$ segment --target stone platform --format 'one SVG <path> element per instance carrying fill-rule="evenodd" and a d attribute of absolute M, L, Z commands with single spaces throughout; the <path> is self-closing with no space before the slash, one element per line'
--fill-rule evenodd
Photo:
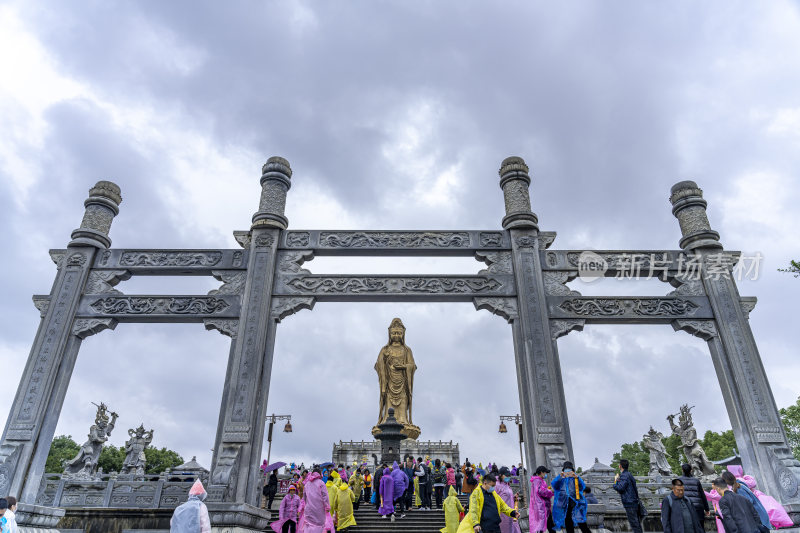
<path fill-rule="evenodd" d="M 333 448 L 331 461 L 336 464 L 352 465 L 355 461 L 360 464 L 366 462 L 371 465 L 376 464 L 381 455 L 380 441 L 375 440 L 363 441 L 342 441 L 333 444 Z M 452 441 L 423 441 L 407 439 L 402 441 L 400 447 L 401 457 L 409 454 L 416 458 L 429 456 L 431 460 L 440 459 L 444 462 L 448 462 L 455 465 L 460 463 L 459 444 Z"/>

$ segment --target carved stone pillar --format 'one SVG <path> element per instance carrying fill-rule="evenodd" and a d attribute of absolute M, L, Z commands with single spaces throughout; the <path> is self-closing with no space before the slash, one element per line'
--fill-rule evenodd
<path fill-rule="evenodd" d="M 537 218 L 530 208 L 528 167 L 520 157 L 510 157 L 503 161 L 500 171 L 506 206 L 506 215 L 503 220 L 503 226 L 510 230 L 513 269 L 516 283 L 518 316 L 511 318 L 512 326 L 527 464 L 531 469 L 538 464 L 545 464 L 551 468 L 560 468 L 563 461 L 572 457 L 572 448 L 556 341 L 551 336 L 545 289 L 539 250 L 546 247 L 552 240 L 552 234 L 544 238 L 538 231 Z"/>
<path fill-rule="evenodd" d="M 225 383 L 210 480 L 209 500 L 258 506 L 261 492 L 258 466 L 260 462 L 276 327 L 275 317 L 271 315 L 273 282 L 277 263 L 276 254 L 281 230 L 286 228 L 287 220 L 284 214 L 286 194 L 290 184 L 291 170 L 287 160 L 272 156 L 263 167 L 261 180 L 262 188 L 260 207 L 254 216 L 249 245 L 250 253 L 237 332 L 233 340 Z"/>
<path fill-rule="evenodd" d="M 81 227 L 73 232 L 68 251 L 58 255 L 58 272 L 25 367 L 0 444 L 0 494 L 17 494 L 22 501 L 35 502 L 49 449 L 81 342 L 84 337 L 101 330 L 117 325 L 110 320 L 105 324 L 75 320 L 75 313 L 88 278 L 97 249 L 104 249 L 111 243 L 108 232 L 121 200 L 119 186 L 107 181 L 101 181 L 91 189 Z"/>
<path fill-rule="evenodd" d="M 700 190 L 693 182 L 681 182 L 672 187 L 673 212 L 679 220 L 683 236 L 681 243 L 687 253 L 691 250 L 702 259 L 702 282 L 714 314 L 715 324 L 695 333 L 707 339 L 723 396 L 746 473 L 754 476 L 764 492 L 780 499 L 797 524 L 800 514 L 800 463 L 792 456 L 764 368 L 749 323 L 747 312 L 743 307 L 735 282 L 730 271 L 733 265 L 729 255 L 720 253 L 719 234 L 710 228 Z"/>

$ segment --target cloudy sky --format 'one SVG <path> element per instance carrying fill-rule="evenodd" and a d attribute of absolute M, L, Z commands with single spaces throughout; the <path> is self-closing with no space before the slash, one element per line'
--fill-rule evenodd
<path fill-rule="evenodd" d="M 236 248 L 231 231 L 246 229 L 258 205 L 260 166 L 271 154 L 287 157 L 294 171 L 286 212 L 292 229 L 497 229 L 504 214 L 496 169 L 505 156 L 520 155 L 532 166 L 532 204 L 542 229 L 559 232 L 553 248 L 594 249 L 677 248 L 680 233 L 667 199 L 672 183 L 693 178 L 704 190 L 712 224 L 727 249 L 763 253 L 758 279 L 741 282 L 741 293 L 760 299 L 750 319 L 778 406 L 792 404 L 799 394 L 795 307 L 800 281 L 775 270 L 800 255 L 800 182 L 800 11 L 794 2 L 753 3 L 727 0 L 701 3 L 574 2 L 551 8 L 527 2 L 234 2 L 0 3 L 0 221 L 4 230 L 0 312 L 0 412 L 7 413 L 40 318 L 30 295 L 48 293 L 55 271 L 46 250 L 64 247 L 81 219 L 87 190 L 100 178 L 118 182 L 125 200 L 111 230 L 115 247 Z M 279 327 L 268 411 L 293 416 L 293 434 L 277 433 L 272 458 L 310 462 L 329 458 L 333 441 L 367 438 L 377 416 L 377 378 L 372 368 L 393 316 L 403 318 L 418 367 L 413 415 L 425 439 L 458 441 L 464 457 L 477 461 L 517 462 L 515 434 L 497 434 L 498 416 L 519 412 L 510 327 L 500 318 L 466 304 L 324 304 L 286 319 Z M 83 440 L 95 414 L 91 402 L 103 401 L 122 415 L 110 442 L 122 445 L 128 428 L 144 424 L 155 429 L 155 442 L 209 465 L 230 340 L 196 325 L 122 325 L 84 341 L 57 432 Z M 688 401 L 700 430 L 730 428 L 705 342 L 665 326 L 592 326 L 558 341 L 577 464 L 589 466 L 595 456 L 607 462 L 622 442 L 638 440 L 651 424 L 667 433 L 666 416 Z M 305 265 L 314 273 L 473 273 L 484 266 L 471 259 L 391 260 L 319 258 Z M 144 279 L 125 281 L 117 287 L 128 294 L 165 293 L 203 294 L 220 284 L 211 278 Z M 606 279 L 593 285 L 570 284 L 585 294 L 664 294 L 672 288 L 657 281 L 630 284 Z"/>

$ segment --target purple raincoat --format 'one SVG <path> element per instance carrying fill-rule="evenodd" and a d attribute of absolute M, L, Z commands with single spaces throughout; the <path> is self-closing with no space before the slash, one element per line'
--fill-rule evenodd
<path fill-rule="evenodd" d="M 546 480 L 539 476 L 535 475 L 531 477 L 531 484 L 529 514 L 529 528 L 532 533 L 547 531 L 547 521 L 551 511 L 552 500 L 554 493 L 548 485 Z"/>
<path fill-rule="evenodd" d="M 382 504 L 378 510 L 380 515 L 389 515 L 394 513 L 394 482 L 391 476 L 391 469 L 386 468 L 380 480 L 379 494 L 382 499 Z"/>
<path fill-rule="evenodd" d="M 274 522 L 269 526 L 277 533 L 281 533 L 284 522 L 291 521 L 298 522 L 298 517 L 300 509 L 300 499 L 297 495 L 295 490 L 295 494 L 289 493 L 282 499 L 279 510 L 279 520 Z"/>
<path fill-rule="evenodd" d="M 515 509 L 514 494 L 509 484 L 498 480 L 496 483 L 495 491 L 500 497 L 510 508 Z M 521 533 L 520 527 L 517 521 L 504 514 L 500 514 L 501 522 L 500 529 L 501 533 Z"/>
<path fill-rule="evenodd" d="M 408 488 L 409 482 L 408 476 L 402 471 L 395 461 L 390 475 L 393 481 L 393 493 L 395 500 L 401 497 L 407 488 Z"/>

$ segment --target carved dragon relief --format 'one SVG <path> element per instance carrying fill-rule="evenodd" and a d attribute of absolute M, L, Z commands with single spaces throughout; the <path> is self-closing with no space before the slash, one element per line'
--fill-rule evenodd
<path fill-rule="evenodd" d="M 483 269 L 478 272 L 479 275 L 502 274 L 512 274 L 513 270 L 511 252 L 505 251 L 494 252 L 476 251 L 475 256 L 476 260 L 483 262 L 488 265 L 488 269 Z"/>
<path fill-rule="evenodd" d="M 572 331 L 583 331 L 585 324 L 585 319 L 556 319 L 550 321 L 551 340 L 556 340 L 561 337 L 566 335 Z"/>
<path fill-rule="evenodd" d="M 306 262 L 311 261 L 314 257 L 314 252 L 310 250 L 304 250 L 300 251 L 279 251 L 277 260 L 278 261 L 278 272 L 295 275 L 306 275 L 311 274 L 311 272 L 300 267 Z"/>
<path fill-rule="evenodd" d="M 131 273 L 126 270 L 92 270 L 89 274 L 84 290 L 84 294 L 122 294 L 122 292 L 114 288 L 119 282 L 130 279 Z"/>
<path fill-rule="evenodd" d="M 114 330 L 118 324 L 117 320 L 110 318 L 76 318 L 71 333 L 82 339 L 108 329 Z"/>
<path fill-rule="evenodd" d="M 675 331 L 683 331 L 707 341 L 714 337 L 718 336 L 717 328 L 716 328 L 714 320 L 687 320 L 679 319 L 673 321 L 671 324 Z"/>
<path fill-rule="evenodd" d="M 315 297 L 287 297 L 276 296 L 272 297 L 270 316 L 278 322 L 281 322 L 283 319 L 304 309 L 312 310 L 316 302 Z"/>
<path fill-rule="evenodd" d="M 246 271 L 229 271 L 222 270 L 218 271 L 211 271 L 214 278 L 224 283 L 217 289 L 214 289 L 208 292 L 208 295 L 221 295 L 225 294 L 242 295 L 246 281 Z"/>
<path fill-rule="evenodd" d="M 493 314 L 503 317 L 509 323 L 518 318 L 518 306 L 516 297 L 477 297 L 472 300 L 476 310 L 487 310 Z"/>

